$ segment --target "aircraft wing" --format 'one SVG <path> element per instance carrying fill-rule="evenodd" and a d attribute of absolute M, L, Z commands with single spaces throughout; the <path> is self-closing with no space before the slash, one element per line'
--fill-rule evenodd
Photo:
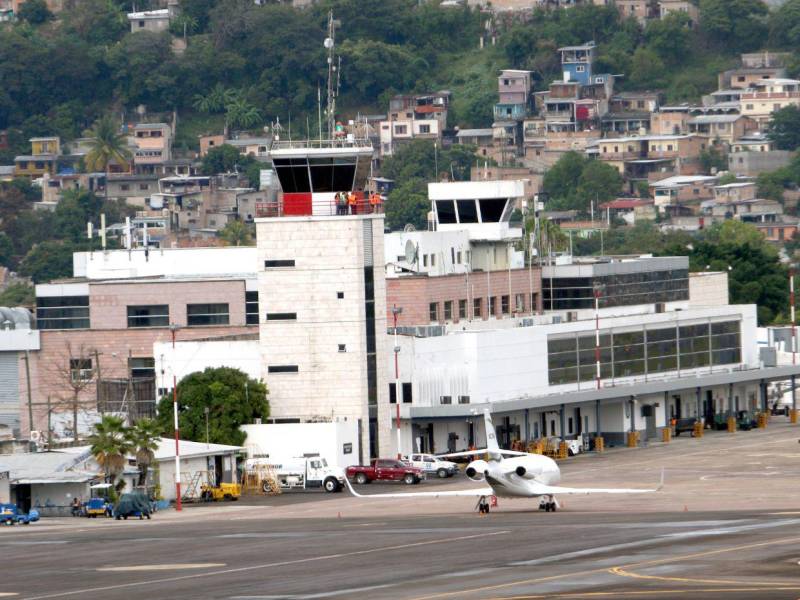
<path fill-rule="evenodd" d="M 574 488 L 555 486 L 550 486 L 534 482 L 530 489 L 534 495 L 578 495 L 601 494 L 628 494 L 651 493 L 660 491 L 664 485 L 664 471 L 662 468 L 660 485 L 654 489 L 637 489 L 615 488 Z"/>
<path fill-rule="evenodd" d="M 351 494 L 359 498 L 381 498 L 386 499 L 391 498 L 395 499 L 421 497 L 427 497 L 431 498 L 442 497 L 472 497 L 489 496 L 495 493 L 491 487 L 477 488 L 461 490 L 452 490 L 419 492 L 372 494 L 363 495 L 355 491 L 347 478 L 345 478 L 345 482 Z"/>
<path fill-rule="evenodd" d="M 473 456 L 477 456 L 489 454 L 498 454 L 510 456 L 524 456 L 528 453 L 509 450 L 493 450 L 484 449 L 480 450 L 474 450 L 435 455 L 438 457 L 443 458 Z"/>

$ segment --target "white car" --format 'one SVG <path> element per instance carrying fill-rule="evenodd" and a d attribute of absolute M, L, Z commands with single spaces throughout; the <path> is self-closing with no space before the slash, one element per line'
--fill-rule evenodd
<path fill-rule="evenodd" d="M 427 474 L 435 474 L 440 478 L 445 478 L 453 476 L 458 470 L 458 466 L 454 462 L 443 460 L 434 455 L 428 454 L 415 453 L 405 457 L 405 461 L 414 467 L 422 469 Z"/>

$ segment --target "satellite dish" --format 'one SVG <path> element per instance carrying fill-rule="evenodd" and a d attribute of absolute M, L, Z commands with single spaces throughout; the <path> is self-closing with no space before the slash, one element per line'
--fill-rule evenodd
<path fill-rule="evenodd" d="M 407 240 L 405 247 L 405 259 L 408 264 L 416 264 L 417 260 L 417 247 L 411 240 Z"/>
<path fill-rule="evenodd" d="M 326 49 L 330 49 L 333 47 L 334 43 L 332 38 L 328 37 L 326 37 L 323 44 Z"/>
<path fill-rule="evenodd" d="M 415 232 L 416 230 L 415 226 L 413 224 L 409 223 L 405 225 L 403 231 L 406 232 Z"/>

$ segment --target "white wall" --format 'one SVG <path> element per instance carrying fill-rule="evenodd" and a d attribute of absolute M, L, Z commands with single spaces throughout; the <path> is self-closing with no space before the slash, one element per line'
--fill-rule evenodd
<path fill-rule="evenodd" d="M 259 340 L 239 340 L 235 341 L 177 341 L 174 348 L 170 342 L 157 342 L 153 344 L 153 354 L 156 364 L 156 388 L 172 389 L 174 373 L 178 381 L 191 373 L 209 368 L 227 367 L 239 369 L 250 377 L 259 380 L 263 380 L 261 366 Z"/>
<path fill-rule="evenodd" d="M 255 274 L 257 270 L 256 255 L 256 247 L 224 247 L 222 248 L 178 248 L 151 250 L 146 258 L 144 250 L 117 250 L 102 252 L 81 252 L 73 253 L 73 271 L 75 277 L 85 277 L 89 279 L 122 278 L 161 276 L 212 275 L 230 275 Z"/>
<path fill-rule="evenodd" d="M 336 465 L 343 467 L 358 464 L 358 425 L 355 420 L 324 423 L 251 424 L 240 427 L 248 435 L 245 444 L 248 455 L 267 455 L 271 458 L 284 460 L 309 454 L 317 453 L 328 461 L 329 465 Z M 345 453 L 347 444 L 351 445 L 351 452 Z"/>
<path fill-rule="evenodd" d="M 414 232 L 393 232 L 384 236 L 384 261 L 387 266 L 387 277 L 397 276 L 395 269 L 388 265 L 402 261 L 405 265 L 406 247 L 409 242 L 417 249 L 417 260 L 413 267 L 416 272 L 437 276 L 457 273 L 462 274 L 468 270 L 468 254 L 471 250 L 468 231 L 416 231 Z M 435 266 L 431 266 L 430 255 L 435 255 Z M 456 262 L 452 262 L 453 253 L 456 253 Z M 461 263 L 458 262 L 458 252 L 461 256 Z M 427 256 L 427 267 L 423 258 Z"/>

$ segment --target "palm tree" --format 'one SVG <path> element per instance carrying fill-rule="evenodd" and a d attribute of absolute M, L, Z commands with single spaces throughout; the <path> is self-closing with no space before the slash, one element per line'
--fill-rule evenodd
<path fill-rule="evenodd" d="M 132 451 L 133 447 L 129 439 L 123 418 L 111 415 L 104 415 L 99 423 L 95 424 L 95 432 L 89 437 L 90 451 L 103 470 L 107 482 L 114 484 L 115 488 L 122 489 L 117 479 L 124 470 L 127 460 L 127 455 Z"/>
<path fill-rule="evenodd" d="M 86 133 L 91 138 L 90 149 L 85 158 L 86 167 L 90 171 L 104 171 L 106 175 L 105 196 L 107 200 L 108 178 L 110 163 L 115 162 L 125 164 L 131 160 L 132 155 L 127 146 L 126 136 L 120 133 L 114 120 L 109 116 L 103 116 L 95 122 L 94 126 Z"/>
<path fill-rule="evenodd" d="M 230 126 L 240 125 L 241 127 L 250 128 L 258 124 L 262 121 L 261 115 L 257 108 L 248 102 L 243 97 L 238 97 L 226 106 L 226 120 Z"/>
<path fill-rule="evenodd" d="M 252 244 L 252 233 L 249 227 L 241 221 L 237 220 L 234 220 L 227 223 L 219 233 L 220 238 L 221 238 L 231 246 L 247 246 Z"/>
<path fill-rule="evenodd" d="M 161 429 L 157 422 L 152 419 L 141 419 L 132 427 L 128 429 L 128 440 L 132 446 L 135 453 L 137 464 L 140 471 L 138 485 L 139 487 L 146 485 L 148 470 L 154 459 L 154 452 L 158 449 Z"/>

